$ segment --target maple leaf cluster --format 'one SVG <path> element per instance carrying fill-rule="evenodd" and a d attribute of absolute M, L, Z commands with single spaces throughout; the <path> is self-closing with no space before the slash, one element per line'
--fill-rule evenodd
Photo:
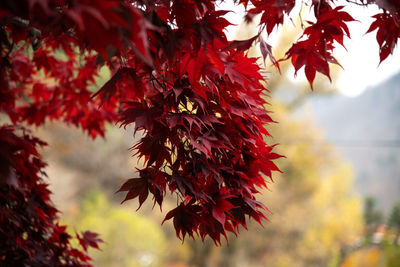
<path fill-rule="evenodd" d="M 46 164 L 42 161 L 38 152 L 38 147 L 46 145 L 44 142 L 34 137 L 25 128 L 6 126 L 1 126 L 0 131 L 0 225 L 0 259 L 4 266 L 89 266 L 90 257 L 84 252 L 71 245 L 70 241 L 72 237 L 67 233 L 66 228 L 57 222 L 57 212 L 50 200 L 50 192 L 43 180 L 43 168 Z M 84 232 L 76 235 L 85 250 L 90 246 L 98 248 L 97 243 L 102 241 L 93 237 L 90 232 Z"/>
<path fill-rule="evenodd" d="M 178 198 L 178 206 L 167 213 L 165 220 L 172 220 L 179 238 L 198 235 L 203 239 L 208 235 L 218 244 L 227 231 L 237 234 L 241 225 L 246 228 L 248 217 L 261 223 L 268 209 L 254 197 L 265 186 L 273 171 L 279 171 L 273 160 L 279 157 L 265 141 L 268 131 L 263 127 L 273 121 L 266 109 L 265 92 L 262 73 L 254 58 L 248 57 L 246 50 L 255 43 L 259 43 L 264 60 L 268 57 L 279 70 L 279 61 L 274 58 L 271 46 L 261 36 L 264 30 L 268 35 L 287 20 L 297 2 L 293 0 L 237 0 L 232 3 L 246 6 L 245 21 L 251 21 L 258 14 L 260 18 L 259 33 L 247 40 L 228 41 L 224 32 L 230 24 L 224 17 L 229 11 L 219 10 L 216 1 L 207 0 L 4 0 L 0 3 L 0 112 L 9 118 L 11 125 L 1 125 L 0 142 L 2 146 L 0 158 L 1 215 L 0 219 L 2 240 L 8 240 L 1 249 L 0 259 L 43 260 L 54 259 L 60 265 L 74 261 L 84 264 L 89 261 L 86 252 L 88 246 L 98 248 L 96 234 L 89 232 L 76 236 L 84 251 L 74 251 L 69 244 L 70 237 L 57 222 L 57 214 L 49 199 L 49 193 L 42 178 L 44 165 L 35 147 L 44 144 L 26 132 L 21 124 L 40 125 L 50 120 L 59 120 L 81 128 L 93 138 L 104 136 L 105 124 L 118 122 L 123 126 L 134 124 L 135 132 L 140 132 L 141 140 L 132 147 L 138 157 L 144 159 L 144 167 L 137 170 L 137 177 L 128 180 L 118 191 L 127 192 L 124 201 L 138 197 L 140 207 L 149 196 L 161 207 L 165 196 L 169 192 Z M 311 88 L 317 72 L 324 74 L 330 79 L 329 64 L 339 64 L 333 55 L 335 44 L 343 45 L 344 36 L 351 37 L 347 24 L 355 19 L 331 0 L 310 1 L 315 20 L 308 22 L 303 34 L 288 51 L 284 60 L 290 59 L 296 72 L 303 67 Z M 394 0 L 377 2 L 382 12 L 376 15 L 369 31 L 377 30 L 381 61 L 392 53 L 399 37 L 399 3 Z M 108 67 L 113 76 L 97 91 L 95 77 L 99 76 L 99 67 Z M 376 3 L 364 0 L 358 3 L 366 6 Z M 47 245 L 33 246 L 34 242 Z"/>

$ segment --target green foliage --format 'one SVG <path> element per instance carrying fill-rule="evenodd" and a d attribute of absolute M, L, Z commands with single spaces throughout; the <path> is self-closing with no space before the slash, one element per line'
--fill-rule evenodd
<path fill-rule="evenodd" d="M 387 223 L 389 227 L 393 228 L 395 230 L 399 233 L 400 233 L 400 203 L 396 203 L 392 208 L 391 212 L 388 219 L 388 223 Z"/>
<path fill-rule="evenodd" d="M 100 246 L 103 251 L 95 252 L 91 255 L 94 259 L 95 266 L 104 266 L 111 267 L 115 266 L 138 267 L 152 266 L 151 267 L 163 266 L 163 260 L 166 254 L 166 241 L 160 226 L 159 226 L 149 219 L 122 207 L 109 203 L 105 195 L 97 191 L 92 191 L 84 200 L 78 213 L 74 218 L 70 218 L 71 222 L 68 224 L 84 229 L 90 229 L 99 234 L 101 238 L 106 242 Z"/>
<path fill-rule="evenodd" d="M 372 197 L 368 197 L 365 199 L 364 208 L 364 220 L 367 225 L 376 225 L 382 222 L 382 212 L 376 208 L 376 200 Z"/>
<path fill-rule="evenodd" d="M 396 267 L 400 266 L 400 246 L 391 240 L 386 240 L 383 244 L 383 252 L 386 262 L 386 267 Z"/>
<path fill-rule="evenodd" d="M 365 232 L 361 246 L 343 248 L 342 263 L 331 266 L 350 267 L 373 267 L 377 266 L 388 267 L 396 267 L 400 266 L 400 236 L 399 232 L 400 220 L 400 203 L 395 204 L 392 208 L 392 210 L 387 219 L 387 226 L 381 224 L 383 220 L 383 212 L 375 207 L 376 203 L 374 198 L 370 197 L 365 199 L 364 208 Z"/>

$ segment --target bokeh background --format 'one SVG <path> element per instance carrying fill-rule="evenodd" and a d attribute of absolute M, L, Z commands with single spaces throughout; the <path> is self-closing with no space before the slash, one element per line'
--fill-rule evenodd
<path fill-rule="evenodd" d="M 267 127 L 274 138 L 268 138 L 269 144 L 279 144 L 275 151 L 287 157 L 276 161 L 283 172 L 275 174 L 267 189 L 258 197 L 273 212 L 263 227 L 252 221 L 248 230 L 243 229 L 239 237 L 229 236 L 229 244 L 217 248 L 211 240 L 187 239 L 183 243 L 177 238 L 171 222 L 160 224 L 166 212 L 176 204 L 173 197 L 167 199 L 162 211 L 153 207 L 149 201 L 137 212 L 138 201 L 129 201 L 121 205 L 123 194 L 114 193 L 124 181 L 135 176 L 135 168 L 141 164 L 129 149 L 141 137 L 139 132 L 135 137 L 131 128 L 122 129 L 117 125 L 108 125 L 106 138 L 93 141 L 78 130 L 59 123 L 47 124 L 44 128 L 34 129 L 50 144 L 43 152 L 48 163 L 47 172 L 53 193 L 53 200 L 60 211 L 63 222 L 69 226 L 71 232 L 89 229 L 100 234 L 104 241 L 100 251 L 90 251 L 96 266 L 156 267 L 217 266 L 227 267 L 290 266 L 391 266 L 400 266 L 400 59 L 398 48 L 393 58 L 378 68 L 378 48 L 376 44 L 364 57 L 372 60 L 363 62 L 354 46 L 345 54 L 341 51 L 344 69 L 332 67 L 333 84 L 323 77 L 317 77 L 313 92 L 303 77 L 293 78 L 290 62 L 281 62 L 281 75 L 271 66 L 271 62 L 259 60 L 265 70 L 266 86 L 270 92 L 267 109 L 273 111 L 272 116 L 278 123 Z M 276 58 L 282 58 L 292 42 L 298 38 L 300 22 L 295 19 L 270 38 Z M 256 24 L 242 24 L 239 11 L 236 16 L 228 18 L 239 26 L 231 28 L 227 34 L 232 39 L 245 39 L 253 36 L 257 30 Z M 110 71 L 103 68 L 95 86 L 99 89 L 110 76 Z M 365 32 L 359 24 L 352 32 L 356 42 Z M 253 47 L 248 54 L 260 57 L 258 47 Z"/>

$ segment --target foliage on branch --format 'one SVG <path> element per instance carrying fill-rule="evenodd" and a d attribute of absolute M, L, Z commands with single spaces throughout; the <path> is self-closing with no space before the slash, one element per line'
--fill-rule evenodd
<path fill-rule="evenodd" d="M 65 227 L 57 223 L 57 211 L 53 206 L 50 200 L 50 192 L 42 178 L 44 174 L 42 170 L 45 164 L 41 159 L 37 149 L 45 143 L 30 135 L 26 130 L 3 126 L 0 130 L 0 145 L 1 149 L 0 158 L 0 237 L 2 241 L 0 245 L 0 260 L 10 266 L 88 266 L 90 258 L 87 254 L 72 246 L 70 242 L 72 238 L 67 232 Z M 93 233 L 86 231 L 76 235 L 85 251 L 90 247 L 98 248 L 97 242 L 103 242 Z M 22 132 L 17 136 L 16 131 Z"/>
<path fill-rule="evenodd" d="M 49 239 L 49 234 L 63 232 L 56 223 L 57 216 L 48 199 L 48 192 L 39 173 L 44 166 L 34 148 L 39 141 L 34 138 L 14 134 L 19 124 L 41 125 L 47 120 L 59 120 L 80 127 L 92 137 L 103 136 L 106 122 L 119 122 L 124 126 L 134 123 L 136 131 L 142 131 L 142 138 L 133 147 L 139 157 L 144 158 L 145 166 L 137 171 L 137 176 L 127 181 L 118 191 L 127 192 L 125 200 L 139 198 L 140 206 L 150 195 L 160 208 L 167 191 L 177 195 L 178 207 L 168 212 L 165 220 L 172 220 L 179 237 L 198 235 L 203 239 L 208 235 L 217 243 L 229 231 L 237 234 L 240 226 L 246 227 L 248 217 L 260 222 L 265 218 L 266 207 L 254 198 L 260 187 L 268 187 L 265 178 L 278 169 L 273 162 L 279 155 L 272 152 L 273 147 L 264 141 L 264 137 L 269 135 L 264 125 L 273 122 L 266 108 L 262 75 L 255 58 L 249 58 L 244 50 L 259 41 L 264 59 L 268 56 L 279 69 L 279 62 L 273 57 L 271 46 L 260 36 L 264 30 L 269 34 L 291 16 L 296 2 L 292 0 L 244 1 L 232 1 L 237 5 L 246 6 L 246 20 L 251 21 L 256 14 L 261 16 L 259 34 L 248 40 L 229 42 L 224 31 L 231 24 L 224 17 L 229 11 L 217 10 L 217 2 L 210 0 L 149 0 L 145 1 L 89 0 L 5 0 L 0 3 L 0 66 L 0 110 L 9 117 L 14 126 L 3 126 L 1 142 L 12 150 L 1 155 L 1 189 L 5 199 L 1 208 L 9 209 L 23 192 L 33 198 L 43 199 L 45 206 L 34 203 L 34 213 L 25 213 L 27 197 L 21 198 L 24 209 L 18 209 L 14 215 L 18 218 L 29 216 L 29 221 L 48 220 L 42 226 L 47 232 L 40 235 L 51 245 L 68 247 L 68 238 L 54 241 Z M 329 64 L 338 64 L 332 53 L 336 44 L 343 45 L 344 36 L 351 37 L 346 23 L 356 20 L 343 7 L 335 5 L 335 0 L 309 1 L 315 18 L 308 21 L 301 38 L 287 51 L 285 59 L 291 60 L 296 72 L 303 67 L 311 88 L 317 71 L 330 79 Z M 381 61 L 392 53 L 399 37 L 399 4 L 393 0 L 377 3 L 381 10 L 368 31 L 376 30 Z M 95 78 L 101 65 L 108 67 L 114 75 L 97 91 L 93 91 Z M 97 247 L 98 238 L 89 232 L 78 238 L 85 249 L 89 245 Z M 2 231 L 8 239 L 16 241 L 17 232 Z M 1 221 L 8 224 L 12 218 L 2 213 Z M 375 2 L 364 0 L 357 3 L 368 6 Z M 31 257 L 39 254 L 26 249 L 25 253 Z M 34 176 L 27 181 L 24 175 Z M 87 260 L 75 255 L 76 260 Z M 24 229 L 18 223 L 15 229 Z M 37 187 L 42 188 L 38 191 L 30 190 Z M 24 155 L 24 161 L 16 160 Z"/>

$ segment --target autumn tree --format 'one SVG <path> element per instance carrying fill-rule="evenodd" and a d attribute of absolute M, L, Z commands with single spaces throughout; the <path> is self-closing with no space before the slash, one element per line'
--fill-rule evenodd
<path fill-rule="evenodd" d="M 43 178 L 43 163 L 37 148 L 46 144 L 27 131 L 24 125 L 41 125 L 48 120 L 59 120 L 81 128 L 93 138 L 104 135 L 105 124 L 119 122 L 123 127 L 134 123 L 135 131 L 141 131 L 143 136 L 131 149 L 146 162 L 134 178 L 128 180 L 118 191 L 126 192 L 126 201 L 138 197 L 140 205 L 151 195 L 155 203 L 161 207 L 167 190 L 176 195 L 178 205 L 166 215 L 165 220 L 172 220 L 178 237 L 199 235 L 203 240 L 207 235 L 218 244 L 227 231 L 237 234 L 240 226 L 246 227 L 248 217 L 261 223 L 266 217 L 267 208 L 255 198 L 260 188 L 266 187 L 266 178 L 278 169 L 272 160 L 280 157 L 264 139 L 270 133 L 263 127 L 273 121 L 266 109 L 265 92 L 262 73 L 254 58 L 249 57 L 245 52 L 252 43 L 258 43 L 264 58 L 269 57 L 278 69 L 280 63 L 272 54 L 270 45 L 260 36 L 264 30 L 268 35 L 291 17 L 296 0 L 276 1 L 238 0 L 231 3 L 245 6 L 247 22 L 260 15 L 259 33 L 247 40 L 229 42 L 223 32 L 230 23 L 223 16 L 230 11 L 218 10 L 216 1 L 209 0 L 141 1 L 96 0 L 5 0 L 0 2 L 0 66 L 0 111 L 10 122 L 0 127 L 0 166 L 1 238 L 0 259 L 12 265 L 84 265 L 88 263 L 88 256 L 70 245 L 71 236 L 57 222 L 57 212 L 49 200 L 49 192 Z M 302 36 L 291 46 L 283 60 L 290 60 L 296 72 L 303 68 L 312 89 L 317 71 L 330 79 L 330 64 L 340 64 L 333 56 L 334 46 L 343 45 L 344 36 L 351 37 L 347 25 L 355 19 L 333 0 L 319 0 L 306 3 L 313 13 L 305 22 Z M 382 61 L 392 53 L 399 37 L 399 20 L 400 6 L 397 0 L 377 1 L 361 0 L 354 3 L 361 5 L 378 5 L 381 11 L 377 15 L 368 32 L 377 31 L 377 40 L 380 47 L 379 56 Z M 100 66 L 107 66 L 112 72 L 112 76 L 101 89 L 92 86 Z M 84 251 L 90 246 L 97 247 L 98 237 L 90 231 L 77 235 Z"/>

